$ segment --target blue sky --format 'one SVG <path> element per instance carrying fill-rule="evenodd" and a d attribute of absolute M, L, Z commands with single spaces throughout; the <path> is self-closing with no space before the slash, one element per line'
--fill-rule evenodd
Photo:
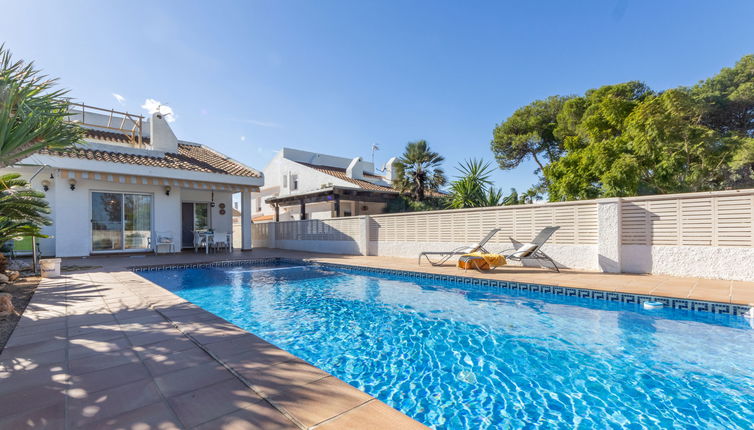
<path fill-rule="evenodd" d="M 471 156 L 493 160 L 489 145 L 493 128 L 523 104 L 554 94 L 577 94 L 596 86 L 638 79 L 657 89 L 693 84 L 754 51 L 754 1 L 523 1 L 509 2 L 385 1 L 369 1 L 107 2 L 64 1 L 5 2 L 0 37 L 18 58 L 33 59 L 48 75 L 57 76 L 73 97 L 92 105 L 138 112 L 148 97 L 169 105 L 175 112 L 174 130 L 180 139 L 204 143 L 261 170 L 277 149 L 286 146 L 344 156 L 370 157 L 370 145 L 378 142 L 377 165 L 401 151 L 408 141 L 424 139 L 447 159 L 445 168 L 452 175 L 458 162 Z M 511 171 L 497 170 L 494 176 L 497 187 L 527 189 L 535 180 L 532 162 Z M 112 94 L 124 96 L 123 106 Z"/>

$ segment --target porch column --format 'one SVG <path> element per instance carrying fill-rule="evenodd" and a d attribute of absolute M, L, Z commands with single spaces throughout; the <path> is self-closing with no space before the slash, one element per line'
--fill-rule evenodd
<path fill-rule="evenodd" d="M 334 198 L 334 217 L 340 217 L 340 200 L 339 195 L 335 195 Z"/>
<path fill-rule="evenodd" d="M 251 200 L 252 202 L 251 193 L 248 191 L 241 191 L 241 217 L 242 239 L 242 250 L 251 250 L 252 246 Z"/>

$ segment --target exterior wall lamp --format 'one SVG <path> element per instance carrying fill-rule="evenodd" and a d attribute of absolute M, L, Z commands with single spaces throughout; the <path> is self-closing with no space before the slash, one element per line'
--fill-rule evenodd
<path fill-rule="evenodd" d="M 51 183 L 50 181 L 45 179 L 46 180 L 41 181 L 42 186 L 44 191 L 46 192 L 49 191 L 49 187 L 50 187 Z"/>
<path fill-rule="evenodd" d="M 170 186 L 166 186 L 164 187 L 165 195 L 168 196 L 170 195 L 171 188 Z"/>
<path fill-rule="evenodd" d="M 69 182 L 70 188 L 72 191 L 75 190 L 76 186 L 76 180 L 74 179 L 70 179 Z"/>

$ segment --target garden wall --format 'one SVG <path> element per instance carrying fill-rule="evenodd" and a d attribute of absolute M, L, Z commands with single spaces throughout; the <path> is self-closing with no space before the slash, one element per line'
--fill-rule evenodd
<path fill-rule="evenodd" d="M 556 225 L 561 227 L 543 249 L 562 267 L 610 272 L 651 273 L 754 281 L 754 189 L 743 190 L 605 199 L 557 203 L 421 212 L 260 224 L 254 226 L 254 246 L 274 247 L 315 252 L 403 257 L 416 258 L 421 251 L 450 249 L 478 242 L 492 228 L 502 229 L 485 247 L 493 252 L 513 247 L 509 238 L 528 243 L 543 227 Z"/>

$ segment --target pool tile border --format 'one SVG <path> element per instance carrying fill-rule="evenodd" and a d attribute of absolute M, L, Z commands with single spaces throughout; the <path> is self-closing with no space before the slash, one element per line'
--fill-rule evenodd
<path fill-rule="evenodd" d="M 744 305 L 649 295 L 606 291 L 601 290 L 509 281 L 440 274 L 364 266 L 320 262 L 308 259 L 294 259 L 278 257 L 267 257 L 265 258 L 226 260 L 213 262 L 159 265 L 134 266 L 127 268 L 133 272 L 210 267 L 227 267 L 241 264 L 251 266 L 282 263 L 315 265 L 322 267 L 330 267 L 346 270 L 394 275 L 451 282 L 468 285 L 473 285 L 493 287 L 547 294 L 559 295 L 632 304 L 638 304 L 648 301 L 662 302 L 664 306 L 675 309 L 715 313 L 737 316 L 750 317 L 754 309 Z"/>

